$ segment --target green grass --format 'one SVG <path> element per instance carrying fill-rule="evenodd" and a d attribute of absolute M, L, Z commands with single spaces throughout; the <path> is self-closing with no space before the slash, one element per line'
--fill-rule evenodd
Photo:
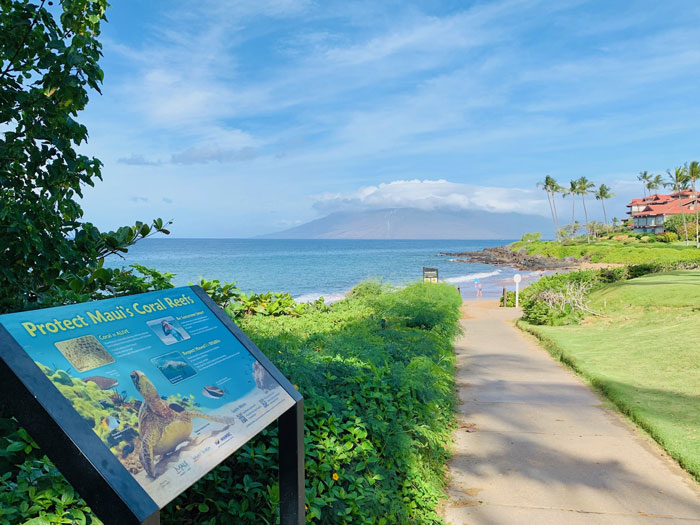
<path fill-rule="evenodd" d="M 624 413 L 628 415 L 664 447 L 668 453 L 700 481 L 700 353 L 697 340 L 700 332 L 700 271 L 676 271 L 651 275 L 609 285 L 591 294 L 590 303 L 592 310 L 603 313 L 601 317 L 587 317 L 581 325 L 559 326 L 536 326 L 521 322 L 520 327 L 539 337 L 552 354 L 568 364 L 598 388 Z"/>
<path fill-rule="evenodd" d="M 700 250 L 696 249 L 694 245 L 687 247 L 682 243 L 667 244 L 659 242 L 651 243 L 642 243 L 635 239 L 628 241 L 602 240 L 590 243 L 578 241 L 571 244 L 563 244 L 553 241 L 515 242 L 510 246 L 516 250 L 524 250 L 531 255 L 539 255 L 558 258 L 571 257 L 580 258 L 589 257 L 591 262 L 634 264 L 655 263 L 659 264 L 683 262 L 700 264 Z"/>

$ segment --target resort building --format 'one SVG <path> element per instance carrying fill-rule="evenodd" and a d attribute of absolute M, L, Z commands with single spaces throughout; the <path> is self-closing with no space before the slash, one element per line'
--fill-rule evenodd
<path fill-rule="evenodd" d="M 668 194 L 654 194 L 643 198 L 633 199 L 627 206 L 627 214 L 632 217 L 634 233 L 663 233 L 666 217 L 683 213 L 694 213 L 697 205 L 699 192 L 694 198 L 692 190 L 682 190 L 679 197 L 679 192 Z"/>

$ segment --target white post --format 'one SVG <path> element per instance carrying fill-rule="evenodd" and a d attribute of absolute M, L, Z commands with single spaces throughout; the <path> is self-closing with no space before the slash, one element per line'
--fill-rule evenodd
<path fill-rule="evenodd" d="M 518 308 L 519 306 L 519 285 L 522 279 L 521 275 L 516 273 L 513 277 L 513 279 L 515 283 L 515 294 L 516 292 L 515 301 L 515 307 Z"/>

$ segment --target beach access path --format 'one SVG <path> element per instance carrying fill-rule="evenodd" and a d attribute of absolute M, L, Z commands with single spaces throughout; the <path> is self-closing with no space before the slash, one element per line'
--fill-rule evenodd
<path fill-rule="evenodd" d="M 700 523 L 700 492 L 698 484 L 643 433 L 607 406 L 605 401 L 570 370 L 557 361 L 530 336 L 517 329 L 512 322 L 521 315 L 513 308 L 497 308 L 497 301 L 466 301 L 463 307 L 463 335 L 456 344 L 458 394 L 460 399 L 458 422 L 450 467 L 449 499 L 441 510 L 446 522 L 454 525 L 471 524 L 568 524 L 681 524 Z"/>

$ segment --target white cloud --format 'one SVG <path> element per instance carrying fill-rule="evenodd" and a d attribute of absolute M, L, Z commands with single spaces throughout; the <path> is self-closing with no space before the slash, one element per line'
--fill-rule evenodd
<path fill-rule="evenodd" d="M 491 187 L 449 182 L 445 180 L 398 180 L 373 186 L 363 187 L 356 191 L 345 193 L 327 193 L 313 197 L 315 209 L 325 213 L 340 211 L 357 211 L 373 209 L 404 208 L 415 208 L 425 210 L 480 210 L 499 213 L 515 212 L 526 214 L 548 216 L 548 206 L 540 191 L 514 188 Z"/>

